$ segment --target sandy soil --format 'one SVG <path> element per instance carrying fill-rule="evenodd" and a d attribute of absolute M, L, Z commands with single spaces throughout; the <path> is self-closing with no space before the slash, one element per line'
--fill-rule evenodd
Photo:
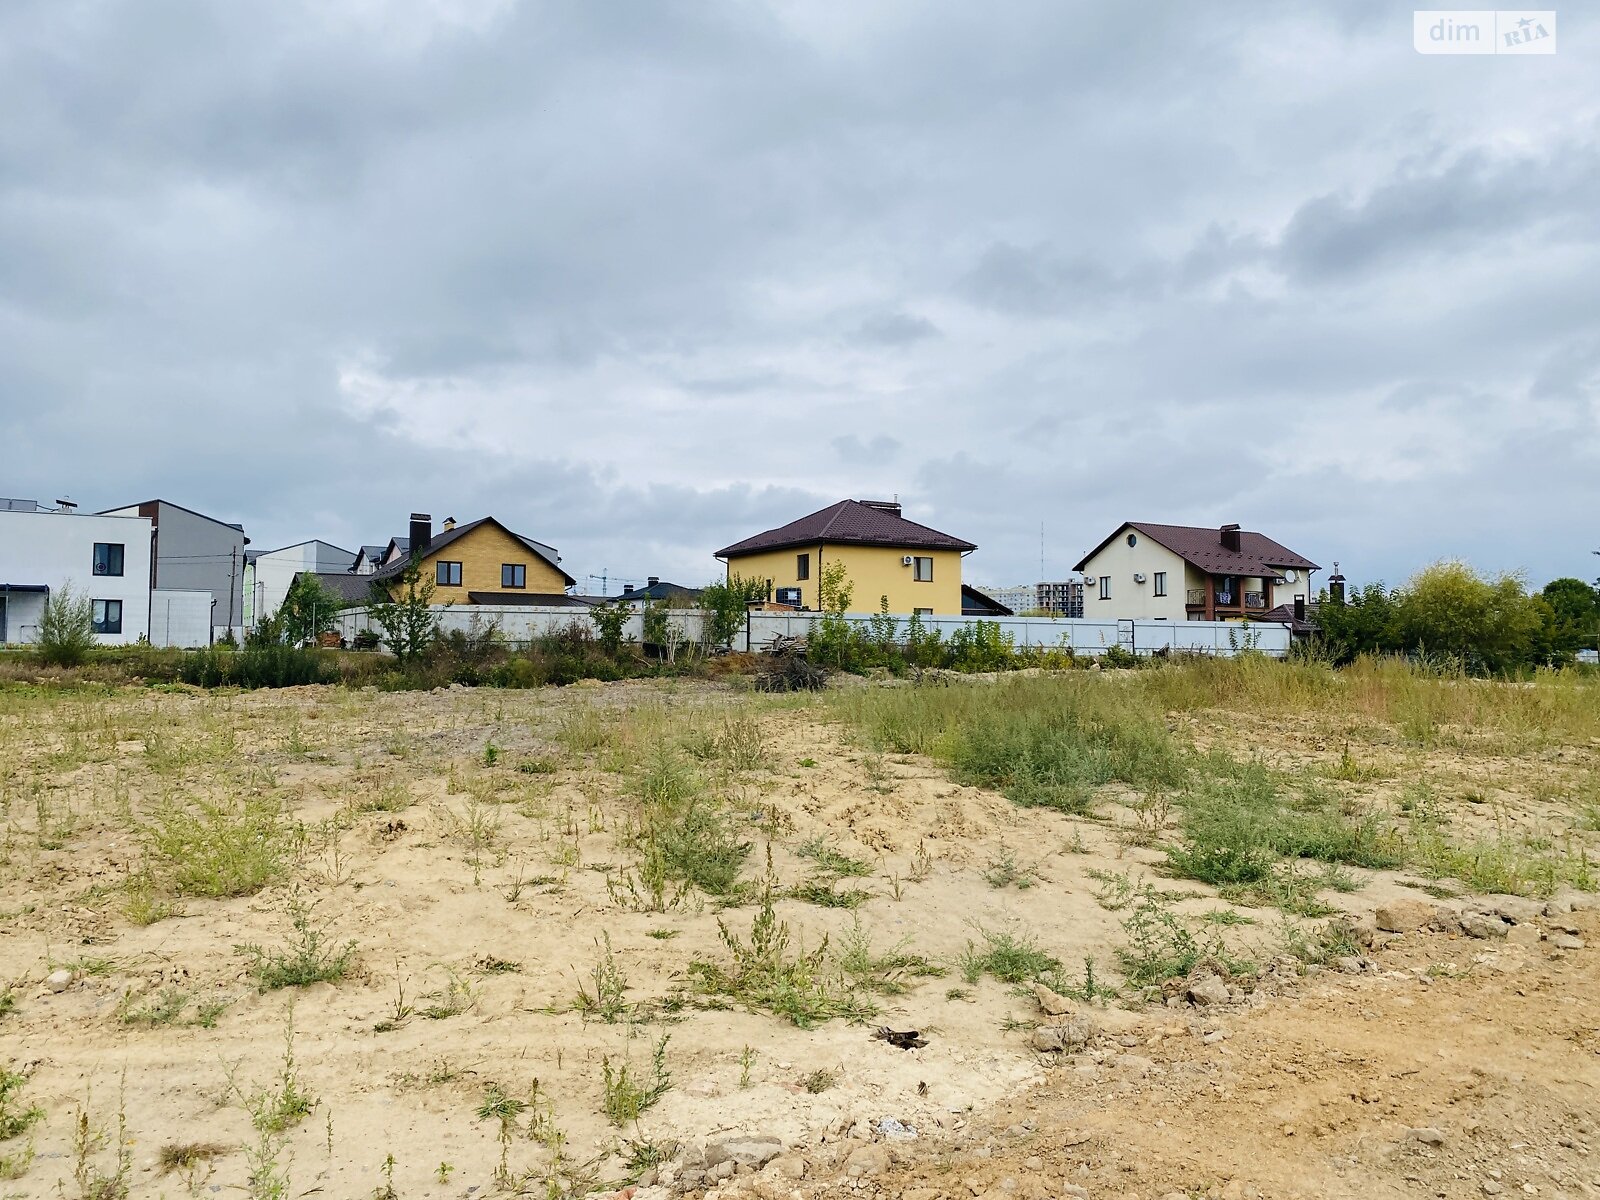
<path fill-rule="evenodd" d="M 785 887 L 815 872 L 800 850 L 814 837 L 873 866 L 855 913 L 785 898 L 776 907 L 801 947 L 836 946 L 858 924 L 879 952 L 899 945 L 947 966 L 985 929 L 1023 932 L 1075 970 L 1086 958 L 1111 979 L 1125 913 L 1104 905 L 1108 876 L 1159 881 L 1131 810 L 1108 792 L 1098 821 L 1018 808 L 991 792 L 956 785 L 933 763 L 875 755 L 849 744 L 813 701 L 765 701 L 715 686 L 633 684 L 521 693 L 386 694 L 305 689 L 232 696 L 145 692 L 16 700 L 0 711 L 6 835 L 0 854 L 0 991 L 9 983 L 15 1011 L 0 1017 L 0 1065 L 27 1077 L 20 1096 L 46 1113 L 26 1136 L 0 1144 L 19 1172 L 0 1196 L 84 1195 L 83 1170 L 113 1171 L 120 1110 L 131 1195 L 247 1194 L 261 1143 L 239 1098 L 280 1080 L 290 1021 L 295 1072 L 315 1106 L 271 1152 L 290 1195 L 437 1197 L 491 1194 L 509 1178 L 523 1193 L 544 1195 L 559 1155 L 567 1184 L 618 1182 L 637 1147 L 672 1148 L 691 1164 L 719 1134 L 767 1134 L 806 1154 L 809 1175 L 737 1175 L 723 1190 L 818 1194 L 886 1115 L 918 1130 L 917 1141 L 886 1143 L 908 1165 L 838 1183 L 842 1191 L 1039 1194 L 1201 1193 L 1236 1179 L 1269 1195 L 1477 1194 L 1491 1150 L 1506 1185 L 1590 1195 L 1578 1148 L 1550 1146 L 1593 1108 L 1600 1019 L 1591 950 L 1561 953 L 1416 934 L 1382 951 L 1380 973 L 1285 982 L 1220 1015 L 1099 1005 L 1091 1014 L 1102 1033 L 1080 1056 L 1039 1055 L 1029 1045 L 1038 1003 L 993 979 L 912 978 L 871 1023 L 924 1030 L 927 1048 L 903 1053 L 841 1019 L 805 1031 L 765 1014 L 705 1006 L 685 971 L 691 960 L 723 957 L 718 921 L 747 936 L 754 911 L 695 897 L 667 912 L 635 912 L 613 889 L 628 864 L 633 772 L 653 742 L 751 715 L 759 728 L 762 764 L 722 779 L 754 848 L 746 874 L 772 867 Z M 165 920 L 130 921 L 130 883 L 153 868 L 146 832 L 161 809 L 248 796 L 281 802 L 297 826 L 290 870 L 261 892 L 233 899 L 179 898 Z M 282 945 L 293 900 L 357 955 L 344 981 L 261 993 L 237 945 Z M 635 1123 L 614 1127 L 602 1113 L 603 1060 L 643 1069 L 664 1034 L 673 1087 Z M 632 1018 L 608 1023 L 573 1010 L 609 938 Z M 1338 739 L 1288 722 L 1256 735 L 1264 752 L 1316 761 L 1340 755 Z M 1361 890 L 1327 900 L 1357 915 L 1424 885 L 1406 872 L 1356 872 Z M 1228 932 L 1243 950 L 1270 961 L 1281 915 L 1241 909 L 1253 922 Z M 534 1102 L 510 1139 L 478 1109 L 492 1089 Z M 1396 774 L 1351 789 L 1381 795 L 1416 755 L 1363 742 L 1363 754 Z M 181 992 L 185 1008 L 169 1023 L 129 1021 L 129 1015 Z M 1175 909 L 1192 917 L 1220 906 L 1206 888 L 1184 885 Z M 217 1153 L 165 1170 L 162 1151 L 198 1143 Z M 107 1141 L 92 1154 L 74 1148 L 80 1110 Z M 1442 1147 L 1407 1143 L 1402 1125 L 1445 1128 Z M 994 885 L 998 863 L 1025 873 L 1028 887 Z M 528 1137 L 528 1118 L 543 1114 L 543 1140 Z M 1426 973 L 1443 956 L 1459 969 Z"/>

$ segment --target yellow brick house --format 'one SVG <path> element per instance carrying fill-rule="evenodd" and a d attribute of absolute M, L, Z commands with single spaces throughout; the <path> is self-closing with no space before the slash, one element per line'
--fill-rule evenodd
<path fill-rule="evenodd" d="M 880 598 L 886 598 L 890 613 L 959 616 L 963 613 L 962 559 L 977 547 L 968 542 L 903 518 L 899 502 L 846 499 L 785 525 L 743 539 L 715 552 L 725 563 L 728 575 L 758 579 L 767 585 L 770 599 L 802 609 L 819 610 L 819 586 L 825 566 L 843 562 L 853 589 L 849 612 L 879 612 Z"/>
<path fill-rule="evenodd" d="M 411 513 L 409 558 L 402 556 L 367 578 L 396 594 L 400 578 L 410 558 L 420 561 L 423 579 L 435 585 L 434 604 L 509 606 L 584 606 L 582 601 L 566 594 L 566 588 L 576 583 L 559 565 L 560 557 L 554 548 L 516 533 L 491 516 L 459 525 L 452 519 L 445 520 L 442 531 L 435 537 L 430 514 Z"/>

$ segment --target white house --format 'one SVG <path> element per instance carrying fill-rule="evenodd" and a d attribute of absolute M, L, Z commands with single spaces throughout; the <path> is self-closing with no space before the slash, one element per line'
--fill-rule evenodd
<path fill-rule="evenodd" d="M 96 640 L 105 645 L 129 644 L 150 633 L 152 521 L 146 517 L 79 514 L 74 507 L 45 508 L 30 500 L 0 500 L 0 644 L 35 643 L 47 599 L 67 587 L 91 599 Z"/>
<path fill-rule="evenodd" d="M 352 552 L 316 539 L 273 550 L 250 555 L 246 570 L 244 607 L 246 625 L 252 629 L 261 621 L 273 616 L 281 605 L 295 576 L 300 573 L 348 573 L 356 556 Z"/>
<path fill-rule="evenodd" d="M 1236 523 L 1214 528 L 1126 522 L 1074 565 L 1084 578 L 1084 616 L 1203 621 L 1259 618 L 1280 605 L 1292 607 L 1296 598 L 1312 599 L 1311 575 L 1319 565 L 1259 533 L 1242 530 Z"/>

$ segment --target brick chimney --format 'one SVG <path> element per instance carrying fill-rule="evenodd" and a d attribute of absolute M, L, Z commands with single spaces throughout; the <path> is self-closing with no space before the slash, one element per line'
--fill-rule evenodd
<path fill-rule="evenodd" d="M 410 553 L 412 557 L 419 558 L 425 555 L 431 542 L 432 530 L 432 514 L 412 512 L 410 516 Z"/>
<path fill-rule="evenodd" d="M 653 576 L 649 576 L 647 582 L 647 588 L 656 586 L 659 582 L 659 577 Z"/>
<path fill-rule="evenodd" d="M 1234 523 L 1222 525 L 1219 532 L 1222 549 L 1237 553 L 1241 548 L 1240 524 Z"/>

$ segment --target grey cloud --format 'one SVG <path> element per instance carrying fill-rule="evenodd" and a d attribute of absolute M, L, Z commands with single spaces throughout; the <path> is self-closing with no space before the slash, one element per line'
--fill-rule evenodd
<path fill-rule="evenodd" d="M 928 339 L 940 338 L 941 334 L 937 326 L 925 317 L 901 312 L 886 312 L 865 319 L 852 334 L 850 340 L 857 345 L 872 346 L 904 346 Z"/>
<path fill-rule="evenodd" d="M 841 460 L 849 464 L 858 465 L 876 465 L 896 456 L 901 448 L 901 443 L 888 435 L 878 435 L 866 440 L 853 434 L 833 438 L 831 445 Z"/>
<path fill-rule="evenodd" d="M 1122 519 L 1245 520 L 1322 559 L 1333 550 L 1391 578 L 1447 545 L 1492 559 L 1506 535 L 1534 573 L 1572 574 L 1571 546 L 1599 475 L 1593 313 L 1600 310 L 1600 201 L 1592 98 L 1596 42 L 1576 27 L 1549 61 L 1428 62 L 1410 52 L 1408 24 L 1374 0 L 1247 11 L 1022 2 L 999 10 L 867 6 L 464 4 L 465 22 L 385 0 L 221 7 L 198 0 L 14 1 L 0 8 L 0 470 L 5 491 L 116 503 L 154 493 L 246 524 L 259 544 L 386 537 L 412 508 L 507 517 L 563 550 L 570 570 L 709 578 L 714 548 L 842 497 L 906 485 L 907 512 L 980 543 L 974 573 L 1017 582 L 1038 572 L 1040 515 L 1050 573 Z M 1455 456 L 1396 479 L 1360 478 L 1362 422 L 1419 420 L 1450 396 Z M 1530 399 L 1563 428 L 1536 441 L 1523 414 Z M 1456 495 L 1470 495 L 1481 533 L 1463 531 Z M 369 394 L 340 383 L 354 366 L 371 374 Z"/>

